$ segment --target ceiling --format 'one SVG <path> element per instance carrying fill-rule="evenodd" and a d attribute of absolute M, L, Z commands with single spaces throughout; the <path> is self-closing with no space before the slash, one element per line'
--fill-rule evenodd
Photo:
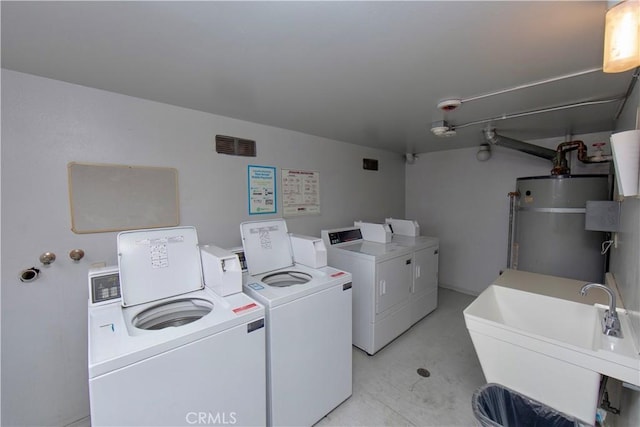
<path fill-rule="evenodd" d="M 473 146 L 481 143 L 484 124 L 460 127 L 455 138 L 437 138 L 430 131 L 432 122 L 446 118 L 436 105 L 446 98 L 470 98 L 601 67 L 606 1 L 544 1 L 312 2 L 1 2 L 2 67 L 9 69 L 244 120 L 285 128 L 323 137 L 403 153 L 416 153 Z M 445 116 L 453 126 L 496 117 L 490 124 L 502 135 L 528 140 L 612 130 L 620 101 L 504 120 L 499 120 L 505 115 L 586 101 L 623 97 L 632 79 L 632 72 L 609 74 L 597 71 L 466 102 Z"/>

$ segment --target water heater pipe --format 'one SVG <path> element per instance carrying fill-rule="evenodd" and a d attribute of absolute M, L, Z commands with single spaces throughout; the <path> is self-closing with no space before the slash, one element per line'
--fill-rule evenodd
<path fill-rule="evenodd" d="M 587 151 L 586 147 L 582 141 L 568 141 L 558 145 L 556 150 L 557 154 L 553 162 L 554 164 L 550 175 L 566 175 L 570 174 L 570 169 L 566 157 L 566 153 L 578 149 L 578 159 L 584 161 Z"/>
<path fill-rule="evenodd" d="M 502 135 L 498 135 L 494 130 L 496 129 L 484 128 L 485 139 L 492 144 L 516 150 L 552 161 L 556 158 L 556 151 L 510 138 Z"/>
<path fill-rule="evenodd" d="M 508 193 L 509 199 L 509 219 L 508 242 L 507 264 L 507 268 L 512 268 L 512 251 L 513 243 L 514 221 L 515 199 L 519 197 L 520 193 L 516 191 Z"/>
<path fill-rule="evenodd" d="M 497 134 L 494 129 L 488 128 L 484 128 L 485 139 L 490 143 L 523 152 L 532 155 L 550 160 L 553 164 L 551 175 L 566 175 L 570 174 L 570 169 L 566 157 L 566 153 L 574 150 L 578 150 L 577 159 L 584 163 L 601 163 L 611 161 L 611 156 L 587 156 L 587 146 L 581 141 L 569 141 L 559 144 L 555 150 L 542 147 Z"/>

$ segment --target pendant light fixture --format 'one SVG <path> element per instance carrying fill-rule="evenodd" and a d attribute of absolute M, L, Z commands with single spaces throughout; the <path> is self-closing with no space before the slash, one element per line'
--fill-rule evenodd
<path fill-rule="evenodd" d="M 603 71 L 606 73 L 613 73 L 622 72 L 640 66 L 640 0 L 627 0 L 619 3 L 608 10 L 606 14 L 604 48 Z"/>
<path fill-rule="evenodd" d="M 483 162 L 488 160 L 491 156 L 491 149 L 489 144 L 488 143 L 484 143 L 479 146 L 476 156 L 477 160 Z"/>

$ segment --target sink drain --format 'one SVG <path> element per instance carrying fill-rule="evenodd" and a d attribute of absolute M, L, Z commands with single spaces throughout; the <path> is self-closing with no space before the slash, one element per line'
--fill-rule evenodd
<path fill-rule="evenodd" d="M 423 368 L 419 368 L 418 370 L 417 368 L 417 372 L 420 376 L 424 377 L 428 377 L 430 376 L 430 372 L 427 369 Z"/>

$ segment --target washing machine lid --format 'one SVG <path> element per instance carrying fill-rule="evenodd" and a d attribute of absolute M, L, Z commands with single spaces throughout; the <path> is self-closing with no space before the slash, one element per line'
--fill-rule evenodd
<path fill-rule="evenodd" d="M 275 220 L 243 222 L 241 225 L 241 232 L 242 240 L 248 271 L 250 275 L 256 275 L 284 268 L 290 267 L 294 265 L 293 254 L 290 239 L 285 220 L 281 219 Z"/>
<path fill-rule="evenodd" d="M 203 289 L 202 270 L 196 230 L 194 227 L 175 227 L 147 230 L 126 231 L 118 234 L 117 239 L 118 258 L 122 299 L 122 306 L 130 306 L 158 300 L 198 290 Z"/>

